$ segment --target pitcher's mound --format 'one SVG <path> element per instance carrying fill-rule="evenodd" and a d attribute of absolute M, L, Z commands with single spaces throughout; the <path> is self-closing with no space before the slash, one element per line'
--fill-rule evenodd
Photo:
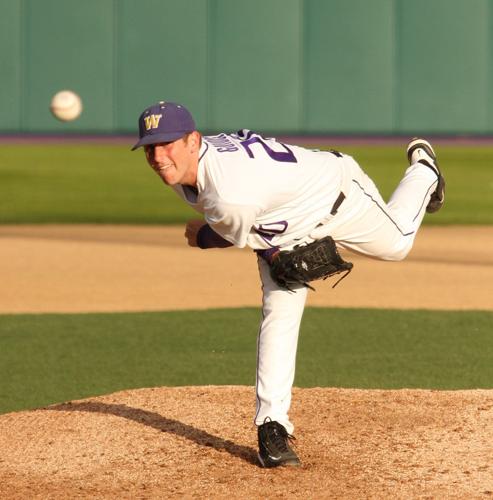
<path fill-rule="evenodd" d="M 292 419 L 296 426 L 296 448 L 303 463 L 301 468 L 260 469 L 256 461 L 256 432 L 252 423 L 254 392 L 252 387 L 224 386 L 158 388 L 119 392 L 111 395 L 0 416 L 0 498 L 177 498 L 194 496 L 204 498 L 391 498 L 441 497 L 472 498 L 493 496 L 493 391 L 482 390 L 445 392 L 420 390 L 380 391 L 329 389 L 294 389 Z"/>

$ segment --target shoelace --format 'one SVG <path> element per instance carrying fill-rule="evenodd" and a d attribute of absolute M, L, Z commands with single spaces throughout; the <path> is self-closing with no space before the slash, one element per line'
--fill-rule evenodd
<path fill-rule="evenodd" d="M 286 439 L 295 439 L 293 435 L 288 434 L 286 430 L 282 426 L 274 425 L 270 430 L 269 437 L 278 449 L 282 452 L 286 452 L 288 451 Z"/>

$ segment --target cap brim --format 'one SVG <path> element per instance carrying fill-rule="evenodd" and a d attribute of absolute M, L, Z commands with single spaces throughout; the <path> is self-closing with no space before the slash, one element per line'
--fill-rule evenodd
<path fill-rule="evenodd" d="M 158 134 L 150 134 L 143 137 L 131 148 L 132 151 L 142 146 L 160 143 L 167 142 L 172 142 L 181 138 L 188 133 L 192 131 L 181 131 L 179 132 L 166 133 Z"/>

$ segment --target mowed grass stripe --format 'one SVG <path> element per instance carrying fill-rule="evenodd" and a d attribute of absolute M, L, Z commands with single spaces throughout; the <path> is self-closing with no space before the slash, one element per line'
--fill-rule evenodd
<path fill-rule="evenodd" d="M 132 152 L 126 146 L 85 144 L 71 145 L 4 145 L 0 146 L 0 224 L 31 223 L 128 223 L 157 224 L 182 223 L 195 215 L 192 209 L 178 199 L 174 191 L 165 186 L 145 163 L 142 151 Z M 439 213 L 425 217 L 424 224 L 493 224 L 493 176 L 491 166 L 493 159 L 493 147 L 472 147 L 438 146 L 437 150 L 447 183 L 446 207 Z M 354 156 L 368 174 L 373 178 L 386 200 L 392 193 L 407 167 L 404 140 L 402 147 L 390 146 L 341 146 L 341 150 Z"/>
<path fill-rule="evenodd" d="M 256 338 L 261 311 L 253 308 L 198 311 L 162 312 L 151 313 L 0 315 L 0 412 L 7 412 L 134 388 L 158 386 L 228 384 L 255 385 Z M 493 387 L 493 344 L 492 340 L 493 312 L 458 312 L 307 308 L 303 319 L 295 384 L 302 387 L 325 386 L 390 389 L 395 388 L 470 389 Z"/>

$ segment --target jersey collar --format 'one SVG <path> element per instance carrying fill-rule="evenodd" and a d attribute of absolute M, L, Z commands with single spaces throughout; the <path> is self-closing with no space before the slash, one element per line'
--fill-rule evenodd
<path fill-rule="evenodd" d="M 209 146 L 206 141 L 202 140 L 201 149 L 200 147 L 197 174 L 197 188 L 200 194 L 204 189 L 205 171 L 205 165 L 206 155 L 209 149 Z"/>
<path fill-rule="evenodd" d="M 202 138 L 202 142 L 199 153 L 199 163 L 200 163 L 202 159 L 203 159 L 209 148 L 209 146 L 207 142 Z"/>

